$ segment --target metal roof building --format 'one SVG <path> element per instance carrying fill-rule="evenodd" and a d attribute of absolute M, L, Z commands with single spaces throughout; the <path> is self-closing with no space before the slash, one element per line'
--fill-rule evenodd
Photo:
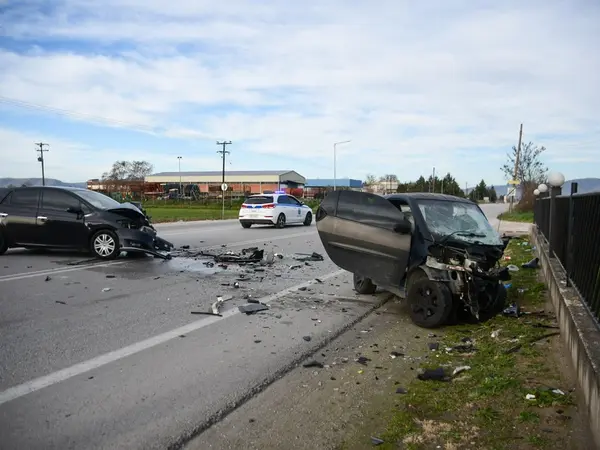
<path fill-rule="evenodd" d="M 335 183 L 336 187 L 356 188 L 362 188 L 362 181 L 360 180 L 345 178 L 337 178 L 334 184 L 334 179 L 307 179 L 305 186 L 310 187 L 318 188 L 333 187 Z"/>
<path fill-rule="evenodd" d="M 265 170 L 263 171 L 225 171 L 225 177 L 226 183 L 267 183 L 305 185 L 306 179 L 295 171 L 289 170 Z M 221 183 L 222 175 L 222 171 L 200 171 L 196 172 L 184 171 L 180 172 L 177 171 L 173 172 L 162 172 L 150 175 L 145 177 L 145 181 L 151 183 L 179 183 L 181 176 L 181 182 L 190 184 L 199 183 Z"/>

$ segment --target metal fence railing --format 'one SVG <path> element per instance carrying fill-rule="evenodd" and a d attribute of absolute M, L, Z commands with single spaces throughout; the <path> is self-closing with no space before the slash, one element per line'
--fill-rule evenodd
<path fill-rule="evenodd" d="M 535 203 L 534 216 L 534 221 L 539 231 L 548 240 L 551 257 L 556 257 L 562 264 L 565 269 L 570 284 L 577 288 L 596 320 L 600 323 L 600 193 L 589 193 L 564 196 L 558 196 L 553 199 L 549 197 L 537 199 Z"/>

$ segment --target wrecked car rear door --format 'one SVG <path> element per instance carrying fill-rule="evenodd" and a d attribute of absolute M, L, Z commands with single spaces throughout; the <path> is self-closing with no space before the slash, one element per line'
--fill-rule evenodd
<path fill-rule="evenodd" d="M 408 262 L 411 243 L 410 224 L 401 211 L 386 199 L 380 196 L 368 193 L 343 190 L 330 193 L 322 202 L 317 213 L 316 222 L 320 238 L 328 255 L 337 266 L 350 272 L 370 279 L 382 286 L 398 286 L 403 278 Z"/>

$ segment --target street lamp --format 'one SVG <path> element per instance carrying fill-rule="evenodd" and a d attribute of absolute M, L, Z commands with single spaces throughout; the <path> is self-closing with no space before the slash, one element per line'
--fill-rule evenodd
<path fill-rule="evenodd" d="M 540 190 L 536 188 L 533 192 L 533 193 L 536 197 L 540 195 Z"/>
<path fill-rule="evenodd" d="M 562 186 L 565 182 L 565 178 L 563 174 L 559 172 L 551 172 L 548 176 L 548 182 L 550 185 L 550 190 L 549 235 L 548 239 L 549 243 L 549 255 L 551 258 L 555 256 L 554 253 L 554 238 L 553 234 L 554 230 L 554 225 L 556 213 L 556 196 L 561 194 Z"/>
<path fill-rule="evenodd" d="M 337 145 L 343 144 L 351 142 L 351 140 L 345 140 L 347 141 L 342 141 L 334 143 L 334 181 L 334 185 L 333 187 L 335 192 L 337 183 L 336 180 L 337 176 L 336 169 L 336 155 Z"/>
<path fill-rule="evenodd" d="M 183 197 L 182 185 L 181 168 L 181 161 L 182 157 L 178 155 L 177 160 L 178 158 L 179 172 L 179 190 L 181 198 Z"/>

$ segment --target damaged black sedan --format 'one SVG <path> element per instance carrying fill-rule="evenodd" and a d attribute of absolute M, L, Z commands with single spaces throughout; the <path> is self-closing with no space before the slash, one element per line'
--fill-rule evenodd
<path fill-rule="evenodd" d="M 506 291 L 503 282 L 511 278 L 507 270 L 499 265 L 506 245 L 477 204 L 462 198 L 442 194 L 412 193 L 383 196 L 367 193 L 342 190 L 330 193 L 322 202 L 316 214 L 317 231 L 328 254 L 336 265 L 354 274 L 354 286 L 356 291 L 363 294 L 375 293 L 377 286 L 407 299 L 413 323 L 425 328 L 434 328 L 454 321 L 466 314 L 484 322 L 502 311 L 506 300 Z"/>
<path fill-rule="evenodd" d="M 156 231 L 150 223 L 148 217 L 135 206 L 129 203 L 120 203 L 106 195 L 85 189 L 56 187 L 24 187 L 11 189 L 0 189 L 0 254 L 5 253 L 8 248 L 46 248 L 84 250 L 91 252 L 95 257 L 105 260 L 115 259 L 122 252 L 141 252 L 168 259 L 168 252 L 173 248 L 173 244 L 158 237 Z"/>

